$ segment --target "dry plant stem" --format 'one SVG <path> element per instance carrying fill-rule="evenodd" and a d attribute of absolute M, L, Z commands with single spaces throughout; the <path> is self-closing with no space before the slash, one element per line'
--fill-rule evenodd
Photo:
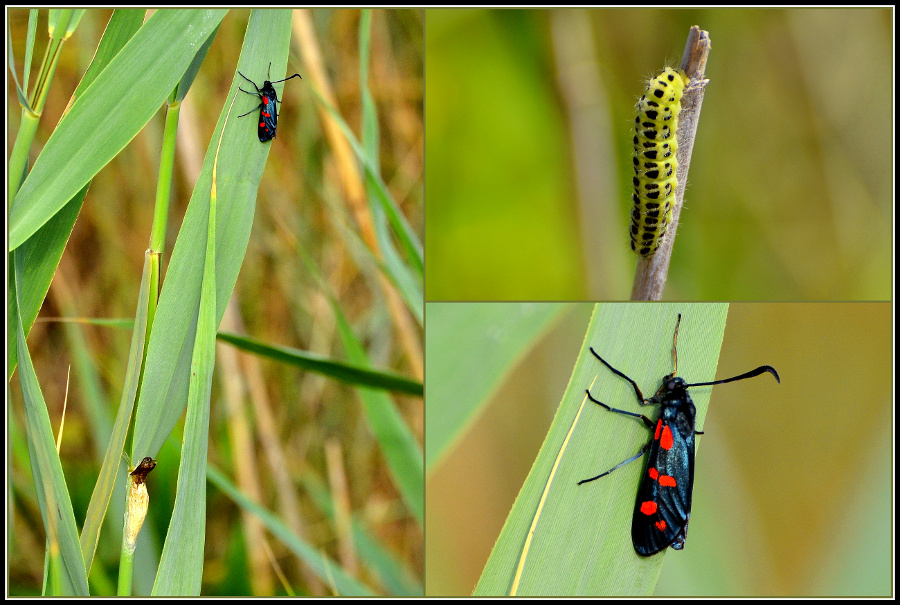
<path fill-rule="evenodd" d="M 369 218 L 365 198 L 365 191 L 355 155 L 339 126 L 331 120 L 327 111 L 319 105 L 318 112 L 336 161 L 336 165 L 348 204 L 361 230 L 361 237 L 372 250 L 377 250 L 377 240 L 373 226 Z M 294 10 L 293 24 L 294 32 L 311 82 L 332 107 L 339 107 L 325 69 L 309 11 L 305 9 Z"/>
<path fill-rule="evenodd" d="M 589 9 L 560 8 L 551 12 L 554 52 L 558 89 L 567 111 L 573 163 L 575 167 L 581 248 L 581 260 L 587 279 L 586 287 L 589 298 L 607 298 L 607 284 L 620 283 L 627 279 L 626 268 L 631 258 L 631 251 L 621 245 L 619 215 L 619 206 L 603 202 L 618 195 L 615 163 L 609 156 L 614 137 L 608 94 L 595 49 L 596 45 Z"/>
<path fill-rule="evenodd" d="M 380 261 L 382 256 L 366 200 L 365 188 L 355 155 L 338 125 L 333 122 L 325 108 L 320 106 L 318 111 L 336 160 L 335 165 L 340 175 L 348 205 L 360 230 L 361 238 Z M 310 75 L 310 80 L 327 102 L 335 108 L 339 108 L 324 66 L 308 9 L 299 9 L 294 11 L 293 25 L 302 56 Z M 387 297 L 389 309 L 406 351 L 412 372 L 416 378 L 421 379 L 423 375 L 422 352 L 417 328 L 393 283 L 383 274 L 379 272 L 379 282 Z"/>
<path fill-rule="evenodd" d="M 684 54 L 680 66 L 691 79 L 682 99 L 682 110 L 679 116 L 679 126 L 677 134 L 678 148 L 676 155 L 678 162 L 676 200 L 671 223 L 667 233 L 655 254 L 649 257 L 640 257 L 636 269 L 631 296 L 631 300 L 660 300 L 666 282 L 669 265 L 683 201 L 694 140 L 696 136 L 702 102 L 708 80 L 704 78 L 706 64 L 711 45 L 708 33 L 697 26 L 693 26 L 690 31 Z"/>
<path fill-rule="evenodd" d="M 333 500 L 335 525 L 338 537 L 338 547 L 339 559 L 344 569 L 353 576 L 357 576 L 359 567 L 353 540 L 351 507 L 345 467 L 340 443 L 337 439 L 332 437 L 325 442 L 325 450 L 329 484 Z"/>

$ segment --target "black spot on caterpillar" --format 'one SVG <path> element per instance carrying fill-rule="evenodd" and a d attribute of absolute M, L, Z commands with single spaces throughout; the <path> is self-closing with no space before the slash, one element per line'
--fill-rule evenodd
<path fill-rule="evenodd" d="M 677 162 L 676 157 L 677 145 L 676 136 L 682 96 L 689 79 L 681 69 L 667 67 L 660 75 L 650 80 L 644 94 L 637 104 L 634 140 L 634 163 L 632 223 L 630 233 L 632 250 L 644 257 L 655 254 L 670 224 L 675 200 Z"/>

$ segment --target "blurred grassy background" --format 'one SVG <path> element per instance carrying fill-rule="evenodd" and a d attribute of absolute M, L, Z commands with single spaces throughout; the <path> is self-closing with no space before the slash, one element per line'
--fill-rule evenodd
<path fill-rule="evenodd" d="M 892 113 L 891 9 L 687 10 L 642 9 L 568 10 L 430 10 L 426 12 L 427 144 L 428 218 L 426 232 L 427 300 L 507 300 L 628 299 L 636 257 L 628 248 L 632 109 L 648 77 L 679 61 L 690 26 L 708 30 L 712 41 L 706 93 L 665 297 L 670 300 L 866 300 L 890 298 L 893 190 Z"/>
<path fill-rule="evenodd" d="M 690 534 L 684 551 L 667 553 L 655 594 L 690 596 L 765 596 L 890 595 L 892 571 L 891 550 L 892 470 L 891 307 L 889 303 L 731 304 L 716 377 L 722 379 L 767 363 L 776 367 L 782 383 L 714 387 L 697 461 Z M 444 460 L 429 473 L 426 485 L 426 593 L 432 595 L 471 595 L 503 524 L 542 443 L 572 373 L 593 305 L 573 304 L 554 327 L 521 354 L 522 361 L 505 376 L 481 414 Z M 634 453 L 624 451 L 620 460 L 597 461 L 598 473 Z M 679 366 L 679 375 L 689 380 L 707 380 L 693 375 L 690 367 Z M 755 388 L 772 393 L 771 399 L 747 399 Z M 476 344 L 462 354 L 479 358 L 485 346 Z M 657 385 L 640 385 L 646 393 Z M 671 342 L 659 343 L 668 352 Z"/>
<path fill-rule="evenodd" d="M 343 503 L 393 556 L 413 587 L 423 574 L 422 530 L 402 503 L 378 447 L 366 424 L 356 389 L 267 360 L 235 354 L 233 348 L 219 344 L 210 423 L 210 462 L 234 481 L 239 460 L 255 470 L 254 486 L 238 486 L 301 532 L 317 548 L 376 590 L 390 592 L 335 528 L 321 503 L 345 499 Z M 305 79 L 288 81 L 281 99 L 279 126 L 259 192 L 250 244 L 222 328 L 274 343 L 346 360 L 326 294 L 304 265 L 303 254 L 311 256 L 376 366 L 421 379 L 421 359 L 412 359 L 400 342 L 372 259 L 358 240 L 354 218 L 348 213 L 334 155 L 324 133 L 294 30 L 287 74 L 300 72 Z M 162 111 L 93 181 L 45 303 L 28 340 L 55 432 L 59 430 L 69 366 L 73 364 L 60 454 L 79 523 L 84 514 L 106 443 L 98 441 L 119 403 L 131 331 L 117 328 L 63 324 L 46 319 L 56 317 L 133 318 L 144 255 L 149 241 L 164 116 Z M 372 15 L 370 85 L 379 112 L 381 174 L 410 222 L 421 235 L 423 220 L 423 12 L 418 10 L 375 10 Z M 204 595 L 285 594 L 274 567 L 299 594 L 330 594 L 277 539 L 253 531 L 235 503 L 210 484 L 208 491 Z M 236 66 L 250 11 L 236 9 L 226 16 L 181 110 L 176 166 L 163 267 L 167 264 L 199 168 Z M 40 593 L 45 536 L 34 496 L 20 404 L 9 409 L 11 491 L 8 560 L 9 594 Z M 360 132 L 359 10 L 316 10 L 310 12 L 319 49 L 344 119 Z M 89 9 L 62 53 L 36 139 L 34 155 L 50 135 L 95 50 L 112 11 Z M 151 514 L 139 540 L 135 572 L 136 594 L 148 594 L 156 564 L 147 554 L 161 546 L 174 496 L 181 437 L 177 428 L 158 456 L 159 465 L 150 478 Z M 91 576 L 91 594 L 113 594 L 121 537 L 104 528 Z M 18 72 L 21 77 L 28 10 L 8 12 Z M 421 443 L 423 432 L 422 399 L 398 396 L 403 417 Z M 7 104 L 8 142 L 13 142 L 21 111 L 11 83 Z M 46 11 L 41 11 L 34 64 L 40 61 L 46 38 Z M 272 470 L 266 448 L 278 449 L 288 468 Z M 250 408 L 250 401 L 268 409 L 271 433 L 260 427 L 259 407 Z M 235 395 L 235 379 L 242 412 L 235 416 L 224 402 Z M 248 145 L 258 145 L 252 120 L 248 116 Z M 16 377 L 10 386 L 13 401 L 22 402 Z M 107 517 L 122 515 L 113 500 Z M 281 472 L 289 477 L 286 494 Z M 264 535 L 265 546 L 252 536 Z M 86 355 L 87 368 L 77 364 Z"/>

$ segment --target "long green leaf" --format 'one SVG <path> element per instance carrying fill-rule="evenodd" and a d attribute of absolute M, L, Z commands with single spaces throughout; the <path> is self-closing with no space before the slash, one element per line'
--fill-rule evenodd
<path fill-rule="evenodd" d="M 206 527 L 206 479 L 211 389 L 215 359 L 216 309 L 216 216 L 217 194 L 214 180 L 210 200 L 207 242 L 196 333 L 192 355 L 187 407 L 181 462 L 179 467 L 176 498 L 153 591 L 154 596 L 174 596 L 199 595 L 202 581 Z"/>
<path fill-rule="evenodd" d="M 390 471 L 403 499 L 421 525 L 424 520 L 424 468 L 423 453 L 414 436 L 404 422 L 392 399 L 381 391 L 360 387 L 358 391 L 363 401 L 367 421 L 381 448 Z M 351 362 L 358 366 L 368 366 L 370 362 L 366 351 L 354 333 L 342 310 L 330 294 L 329 301 L 333 310 L 343 345 Z M 321 286 L 324 291 L 328 292 L 327 284 L 308 255 L 301 247 L 302 256 L 310 272 Z"/>
<path fill-rule="evenodd" d="M 128 143 L 159 109 L 196 55 L 196 51 L 225 15 L 225 10 L 158 10 L 134 36 L 73 105 L 57 126 L 11 204 L 9 219 L 9 250 L 19 247 L 79 191 Z"/>
<path fill-rule="evenodd" d="M 423 316 L 421 287 L 424 271 L 424 263 L 421 243 L 397 205 L 373 162 L 339 113 L 323 97 L 313 90 L 316 97 L 342 131 L 359 159 L 365 172 L 367 190 L 381 206 L 396 235 L 412 264 L 412 271 L 404 263 L 392 263 L 383 265 L 386 274 L 394 281 L 405 301 L 421 323 Z"/>
<path fill-rule="evenodd" d="M 20 360 L 19 377 L 23 396 L 26 418 L 26 427 L 32 475 L 44 525 L 50 544 L 52 567 L 57 573 L 59 594 L 67 596 L 88 596 L 87 578 L 79 544 L 78 532 L 71 501 L 54 440 L 48 412 L 27 347 L 24 334 L 20 324 L 17 331 L 18 355 Z M 21 275 L 25 268 L 17 264 L 15 274 Z"/>
<path fill-rule="evenodd" d="M 94 57 L 72 96 L 72 103 L 78 99 L 81 95 L 108 66 L 113 59 L 141 28 L 147 9 L 116 9 L 111 16 L 101 39 Z"/>
<path fill-rule="evenodd" d="M 392 199 L 372 175 L 367 173 L 366 182 L 367 197 L 379 248 L 382 254 L 384 268 L 394 281 L 405 300 L 415 299 L 415 304 L 408 305 L 421 326 L 424 318 L 422 313 L 421 296 L 422 278 L 421 251 L 416 252 L 413 244 L 410 256 L 415 271 L 411 271 L 396 248 L 389 226 L 384 205 L 391 205 L 402 218 Z M 371 10 L 364 10 L 361 14 L 359 29 L 359 40 L 362 123 L 362 147 L 367 157 L 366 163 L 372 167 L 372 172 L 380 174 L 379 149 L 379 128 L 377 106 L 368 82 L 371 34 Z M 405 221 L 402 225 L 396 215 L 391 218 L 397 228 L 405 229 Z"/>
<path fill-rule="evenodd" d="M 240 349 L 252 352 L 289 364 L 339 380 L 348 384 L 362 385 L 409 394 L 421 397 L 424 395 L 424 385 L 420 382 L 391 372 L 373 370 L 332 359 L 306 351 L 280 346 L 267 344 L 260 341 L 230 333 L 218 332 L 218 339 L 229 343 Z"/>
<path fill-rule="evenodd" d="M 415 438 L 405 423 L 392 399 L 385 392 L 362 387 L 358 391 L 363 401 L 367 421 L 381 448 L 392 476 L 403 499 L 421 525 L 424 521 L 424 466 L 423 453 Z M 332 300 L 332 305 L 343 344 L 351 361 L 359 365 L 370 364 L 367 353 L 355 335 L 340 308 Z"/>
<path fill-rule="evenodd" d="M 89 186 L 85 186 L 22 245 L 27 258 L 28 271 L 17 286 L 21 289 L 22 316 L 25 322 L 23 328 L 27 336 L 40 308 L 82 205 Z M 137 9 L 121 9 L 114 12 L 104 33 L 90 66 L 72 96 L 73 101 L 81 96 L 81 92 L 87 87 L 140 28 L 145 11 Z M 8 379 L 16 365 L 16 349 L 14 341 L 15 327 L 11 322 L 9 333 L 9 349 Z M 14 312 L 15 296 L 9 298 L 10 322 L 18 321 L 18 313 Z M 26 57 L 25 67 L 26 71 L 30 68 L 30 52 Z M 33 35 L 29 29 L 29 39 Z M 23 252 L 17 249 L 16 253 Z"/>
<path fill-rule="evenodd" d="M 216 148 L 214 144 L 209 147 L 169 263 L 148 345 L 143 380 L 135 423 L 133 460 L 148 456 L 154 457 L 182 414 L 188 398 L 188 385 L 206 247 L 212 167 Z M 231 89 L 223 100 L 223 109 L 212 139 L 217 142 L 221 132 L 222 142 L 217 164 L 216 287 L 216 326 L 221 319 L 237 278 L 245 254 L 253 219 L 257 190 L 271 145 L 257 142 L 255 121 L 232 119 L 222 134 L 228 104 L 238 89 L 236 72 Z M 291 14 L 289 10 L 254 10 L 250 17 L 238 69 L 251 77 L 264 73 L 272 61 L 272 74 L 284 73 L 287 59 Z M 239 97 L 234 111 L 247 111 Z"/>
<path fill-rule="evenodd" d="M 136 328 L 133 332 L 123 390 L 112 433 L 109 440 L 101 468 L 89 504 L 80 540 L 82 553 L 87 569 L 90 570 L 103 522 L 113 490 L 125 447 L 125 442 L 137 393 L 144 348 L 150 293 L 149 289 L 151 256 L 149 249 L 145 254 L 145 260 L 135 317 Z"/>
<path fill-rule="evenodd" d="M 11 295 L 8 301 L 9 307 L 9 348 L 8 379 L 12 374 L 17 364 L 17 353 L 15 341 L 16 326 L 21 316 L 23 332 L 28 333 L 41 307 L 83 202 L 87 190 L 87 185 L 21 246 L 9 254 L 10 263 L 14 263 L 17 257 L 28 269 L 21 277 L 21 281 L 14 283 L 10 282 Z"/>

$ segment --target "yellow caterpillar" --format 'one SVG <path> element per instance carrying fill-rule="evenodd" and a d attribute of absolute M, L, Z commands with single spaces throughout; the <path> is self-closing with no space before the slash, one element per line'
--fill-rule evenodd
<path fill-rule="evenodd" d="M 683 92 L 690 79 L 681 69 L 666 67 L 660 75 L 650 80 L 644 94 L 637 104 L 637 113 L 635 122 L 633 195 L 632 222 L 630 233 L 632 250 L 645 257 L 655 253 L 671 221 L 677 185 L 676 135 Z"/>

